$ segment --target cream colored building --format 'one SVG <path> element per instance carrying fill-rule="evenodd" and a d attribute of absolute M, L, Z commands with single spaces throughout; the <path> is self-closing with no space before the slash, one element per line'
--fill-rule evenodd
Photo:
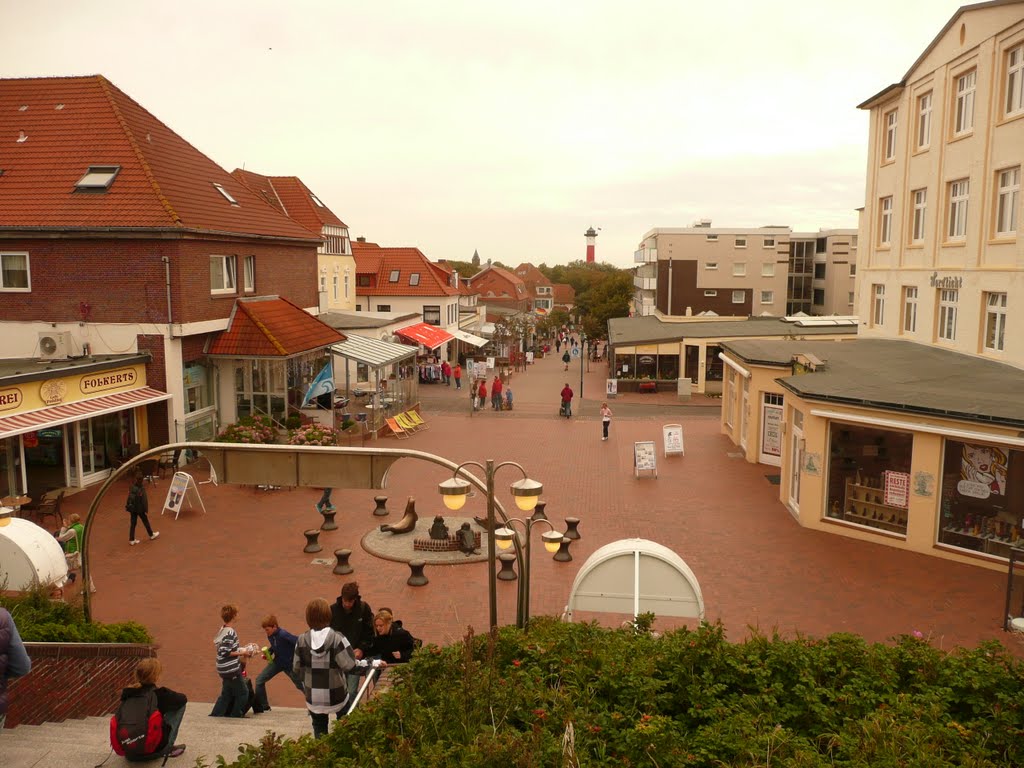
<path fill-rule="evenodd" d="M 1019 233 L 1021 210 L 1019 185 L 1024 139 L 1024 0 L 998 0 L 960 8 L 902 80 L 860 105 L 871 112 L 865 207 L 861 222 L 855 293 L 861 324 L 860 339 L 844 344 L 810 341 L 741 340 L 722 343 L 724 373 L 722 431 L 742 448 L 747 461 L 767 463 L 764 453 L 778 453 L 780 500 L 802 526 L 1001 570 L 1012 546 L 1024 544 L 1024 341 L 1014 320 L 1024 299 L 1024 251 Z"/>

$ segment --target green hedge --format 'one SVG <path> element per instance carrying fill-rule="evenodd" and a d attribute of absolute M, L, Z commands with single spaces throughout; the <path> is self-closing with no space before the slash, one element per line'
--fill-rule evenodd
<path fill-rule="evenodd" d="M 269 736 L 260 745 L 242 748 L 234 765 L 240 768 L 306 766 L 379 766 L 421 768 L 448 766 L 667 766 L 807 768 L 975 767 L 1024 765 L 1024 666 L 997 643 L 945 653 L 920 636 L 900 636 L 892 645 L 870 644 L 855 635 L 837 634 L 822 639 L 755 636 L 741 643 L 728 643 L 720 623 L 658 636 L 628 629 L 612 630 L 540 619 L 527 634 L 503 627 L 494 639 L 471 636 L 449 648 L 424 647 L 406 667 L 391 671 L 398 678 L 392 691 L 358 709 L 318 743 L 308 736 L 292 742 Z"/>
<path fill-rule="evenodd" d="M 37 589 L 18 596 L 0 596 L 0 606 L 7 608 L 14 618 L 22 640 L 28 642 L 122 643 L 152 643 L 152 638 L 145 627 L 133 621 L 118 623 L 104 624 L 96 622 L 86 623 L 80 602 L 73 603 L 51 600 L 47 590 Z"/>

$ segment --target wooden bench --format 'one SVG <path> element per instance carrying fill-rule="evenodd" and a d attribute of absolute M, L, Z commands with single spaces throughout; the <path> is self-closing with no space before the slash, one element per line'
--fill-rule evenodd
<path fill-rule="evenodd" d="M 653 381 L 641 381 L 638 385 L 638 392 L 644 393 L 642 392 L 657 393 L 657 383 Z"/>

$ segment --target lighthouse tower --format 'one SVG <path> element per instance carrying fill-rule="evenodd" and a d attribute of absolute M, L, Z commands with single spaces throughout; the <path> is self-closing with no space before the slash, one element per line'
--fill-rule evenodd
<path fill-rule="evenodd" d="M 586 263 L 594 263 L 595 259 L 595 244 L 597 233 L 593 227 L 589 227 L 585 234 L 587 246 L 586 247 Z"/>

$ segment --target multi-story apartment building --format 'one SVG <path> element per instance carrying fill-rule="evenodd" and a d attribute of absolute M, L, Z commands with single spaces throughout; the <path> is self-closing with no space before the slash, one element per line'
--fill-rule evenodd
<path fill-rule="evenodd" d="M 300 178 L 292 176 L 266 176 L 242 169 L 235 169 L 232 174 L 276 208 L 311 231 L 321 235 L 322 241 L 318 250 L 317 263 L 319 298 L 320 312 L 341 312 L 353 310 L 355 305 L 355 266 L 347 225 L 310 190 Z"/>
<path fill-rule="evenodd" d="M 816 233 L 793 233 L 789 227 L 775 226 L 750 229 L 714 228 L 708 219 L 688 228 L 658 228 L 647 232 L 633 258 L 640 264 L 635 271 L 634 315 L 689 316 L 711 313 L 720 316 L 738 317 L 807 314 L 847 314 L 851 313 L 850 294 L 853 290 L 851 275 L 855 273 L 856 247 L 856 230 L 823 230 Z M 845 278 L 829 266 L 832 262 L 847 269 Z"/>
<path fill-rule="evenodd" d="M 1024 242 L 1021 237 L 1020 173 L 1024 157 L 1024 1 L 996 0 L 961 7 L 901 79 L 859 105 L 870 112 L 866 196 L 859 229 L 856 297 L 860 326 L 859 339 L 842 345 L 790 341 L 724 343 L 725 376 L 721 430 L 743 448 L 747 459 L 781 466 L 780 499 L 802 525 L 911 550 L 1001 569 L 1012 547 L 1024 541 L 1024 342 L 1014 319 L 1024 304 Z"/>

